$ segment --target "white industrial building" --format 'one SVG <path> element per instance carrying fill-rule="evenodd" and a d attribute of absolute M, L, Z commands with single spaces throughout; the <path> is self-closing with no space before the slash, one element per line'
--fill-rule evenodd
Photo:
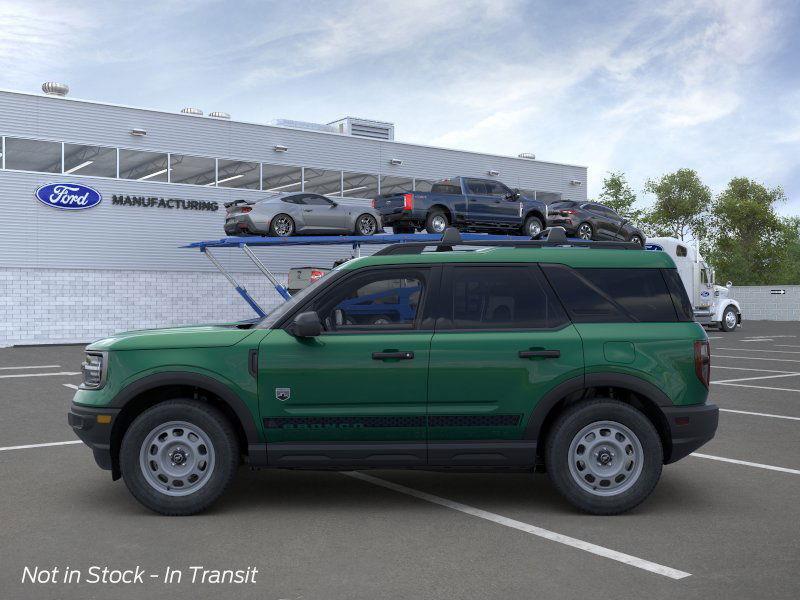
<path fill-rule="evenodd" d="M 68 98 L 62 85 L 45 85 L 45 95 L 0 91 L 0 210 L 0 345 L 83 342 L 123 330 L 189 323 L 229 321 L 253 316 L 251 310 L 200 252 L 179 248 L 190 242 L 223 237 L 224 203 L 238 198 L 259 197 L 269 190 L 312 191 L 345 198 L 345 202 L 368 202 L 380 192 L 428 189 L 432 181 L 450 176 L 492 177 L 549 201 L 557 198 L 586 200 L 586 167 L 545 162 L 530 157 L 507 157 L 395 142 L 393 124 L 349 117 L 325 125 L 281 120 L 268 125 L 237 121 L 222 113 L 203 114 L 194 108 L 172 113 Z M 265 262 L 284 278 L 289 267 L 307 265 L 329 266 L 334 259 L 350 254 L 348 247 L 339 246 L 260 251 Z M 37 200 L 35 190 L 50 184 L 80 184 L 96 190 L 103 199 L 87 210 L 60 210 Z M 224 251 L 217 255 L 263 306 L 279 301 L 270 284 L 238 253 Z"/>

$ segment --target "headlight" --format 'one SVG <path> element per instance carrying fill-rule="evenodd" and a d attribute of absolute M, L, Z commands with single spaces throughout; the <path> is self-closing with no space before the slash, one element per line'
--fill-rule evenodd
<path fill-rule="evenodd" d="M 104 385 L 107 365 L 107 354 L 99 352 L 87 352 L 86 356 L 81 368 L 83 375 L 83 382 L 81 387 L 85 389 L 99 389 Z"/>

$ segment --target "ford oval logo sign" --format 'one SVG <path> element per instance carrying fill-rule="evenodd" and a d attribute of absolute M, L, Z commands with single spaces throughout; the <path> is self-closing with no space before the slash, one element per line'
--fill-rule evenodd
<path fill-rule="evenodd" d="M 58 183 L 40 186 L 35 193 L 36 198 L 45 205 L 65 210 L 79 210 L 94 207 L 102 201 L 102 195 L 97 191 L 92 188 L 80 184 L 66 183 Z"/>

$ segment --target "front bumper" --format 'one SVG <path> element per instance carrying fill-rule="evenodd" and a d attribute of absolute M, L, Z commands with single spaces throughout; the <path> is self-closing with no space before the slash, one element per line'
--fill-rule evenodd
<path fill-rule="evenodd" d="M 719 410 L 715 404 L 704 404 L 697 406 L 684 406 L 662 407 L 669 426 L 671 441 L 671 450 L 668 457 L 666 457 L 665 464 L 674 462 L 688 455 L 702 446 L 713 438 L 717 430 Z"/>
<path fill-rule="evenodd" d="M 102 407 L 98 408 L 72 404 L 66 418 L 75 433 L 93 452 L 95 460 L 99 467 L 106 470 L 112 470 L 111 443 L 111 435 L 114 423 L 121 409 Z"/>

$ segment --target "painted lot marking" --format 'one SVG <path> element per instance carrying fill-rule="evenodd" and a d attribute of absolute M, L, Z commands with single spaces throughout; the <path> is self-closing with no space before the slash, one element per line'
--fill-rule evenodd
<path fill-rule="evenodd" d="M 800 417 L 787 416 L 783 415 L 778 415 L 767 413 L 763 413 L 746 411 L 730 409 L 726 409 L 720 408 L 720 412 L 726 412 L 747 415 L 774 418 L 800 421 Z"/>
<path fill-rule="evenodd" d="M 782 378 L 796 376 L 800 375 L 800 373 L 793 372 L 791 373 L 779 374 L 759 376 L 743 378 L 731 379 L 727 380 L 713 381 L 710 383 L 721 384 L 745 381 L 760 380 L 774 378 Z"/>
<path fill-rule="evenodd" d="M 788 371 L 776 370 L 760 368 L 751 368 L 739 367 L 716 365 L 712 365 L 712 369 L 726 369 L 735 370 L 750 371 L 763 372 L 780 373 L 784 373 L 789 374 L 795 372 Z"/>
<path fill-rule="evenodd" d="M 696 453 L 692 453 L 691 456 L 723 462 L 759 468 L 769 470 L 797 475 L 800 475 L 800 470 L 783 467 L 751 462 L 704 454 Z"/>
<path fill-rule="evenodd" d="M 776 347 L 785 347 L 796 348 L 800 348 L 800 345 L 789 345 L 779 344 L 775 344 Z"/>
<path fill-rule="evenodd" d="M 24 366 L 4 367 L 0 367 L 0 370 L 11 370 L 34 369 L 58 368 L 60 368 L 60 365 L 35 365 L 31 366 Z"/>
<path fill-rule="evenodd" d="M 63 385 L 68 388 L 75 390 L 78 390 L 79 388 L 77 385 L 68 383 L 64 383 Z"/>
<path fill-rule="evenodd" d="M 744 349 L 740 348 L 736 348 L 716 347 L 720 350 L 741 351 L 767 353 L 792 354 L 800 354 L 800 351 L 769 350 L 761 349 L 756 349 L 748 348 Z"/>
<path fill-rule="evenodd" d="M 32 373 L 18 374 L 0 375 L 0 378 L 16 378 L 31 377 L 54 376 L 66 376 L 79 375 L 81 372 L 51 372 L 49 373 Z"/>
<path fill-rule="evenodd" d="M 35 444 L 23 445 L 4 447 L 0 447 L 0 451 L 7 451 L 27 449 L 47 447 L 60 446 L 78 444 L 83 443 L 79 440 L 75 440 L 73 441 L 69 441 L 55 442 Z"/>
<path fill-rule="evenodd" d="M 795 392 L 800 392 L 800 389 L 786 388 L 773 387 L 761 386 L 739 383 L 711 382 L 721 385 L 725 385 L 738 387 L 751 388 L 766 390 L 780 391 Z"/>
<path fill-rule="evenodd" d="M 712 358 L 724 358 L 741 359 L 750 361 L 757 360 L 763 361 L 782 362 L 787 362 L 800 363 L 800 360 L 794 359 L 782 359 L 769 357 L 769 358 L 760 357 L 744 356 L 736 356 L 724 355 L 712 354 Z"/>
<path fill-rule="evenodd" d="M 506 517 L 468 505 L 391 482 L 359 472 L 346 472 L 345 475 L 410 496 L 527 533 L 591 553 L 606 558 L 673 579 L 682 579 L 690 576 L 690 573 L 675 569 L 587 542 Z"/>

